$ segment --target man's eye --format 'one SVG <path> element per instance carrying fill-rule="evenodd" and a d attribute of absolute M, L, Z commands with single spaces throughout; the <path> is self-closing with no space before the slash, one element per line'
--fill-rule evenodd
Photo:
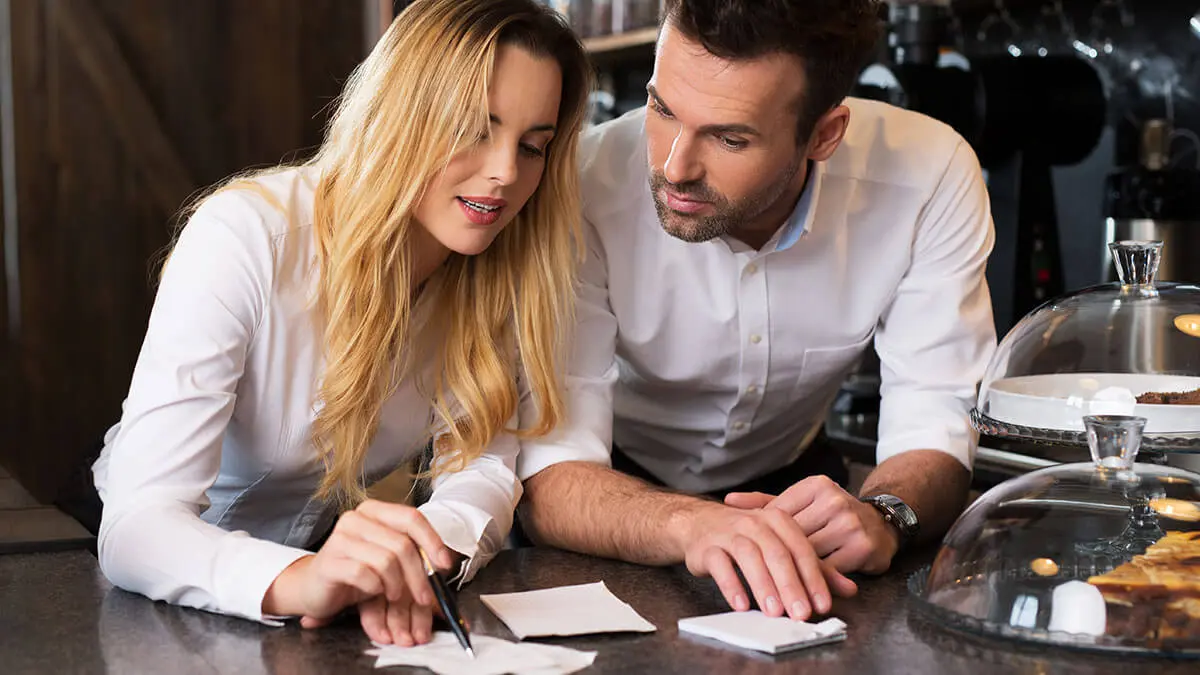
<path fill-rule="evenodd" d="M 726 136 L 721 136 L 720 140 L 723 145 L 732 150 L 739 150 L 743 149 L 748 145 L 747 141 Z"/>
<path fill-rule="evenodd" d="M 661 104 L 656 101 L 651 101 L 651 107 L 655 113 L 665 118 L 671 118 L 672 116 Z"/>

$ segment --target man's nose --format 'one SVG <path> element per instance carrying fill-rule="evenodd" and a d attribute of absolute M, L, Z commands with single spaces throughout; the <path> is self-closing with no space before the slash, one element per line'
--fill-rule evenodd
<path fill-rule="evenodd" d="M 672 143 L 670 152 L 662 168 L 664 177 L 673 184 L 679 184 L 698 180 L 703 177 L 703 171 L 697 156 L 695 139 L 688 134 L 681 126 L 679 131 Z"/>

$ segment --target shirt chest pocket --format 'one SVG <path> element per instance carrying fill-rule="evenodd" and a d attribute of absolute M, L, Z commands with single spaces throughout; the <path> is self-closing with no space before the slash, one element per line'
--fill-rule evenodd
<path fill-rule="evenodd" d="M 835 394 L 847 375 L 858 362 L 871 341 L 874 334 L 869 335 L 851 344 L 830 347 L 814 348 L 805 350 L 802 359 L 801 371 L 793 389 L 792 400 L 798 403 L 822 403 Z"/>

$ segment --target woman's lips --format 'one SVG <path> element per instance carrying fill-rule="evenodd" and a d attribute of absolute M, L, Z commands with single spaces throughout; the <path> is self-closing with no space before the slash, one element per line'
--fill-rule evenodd
<path fill-rule="evenodd" d="M 458 197 L 456 201 L 467 219 L 474 224 L 484 226 L 494 225 L 498 221 L 503 210 L 507 203 L 502 199 L 479 197 Z"/>

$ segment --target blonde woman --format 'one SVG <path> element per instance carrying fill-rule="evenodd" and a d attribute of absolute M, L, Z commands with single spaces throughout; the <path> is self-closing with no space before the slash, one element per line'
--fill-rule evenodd
<path fill-rule="evenodd" d="M 93 474 L 104 508 L 98 546 L 101 567 L 113 584 L 155 599 L 266 622 L 293 616 L 311 628 L 356 605 L 365 632 L 377 642 L 422 643 L 431 638 L 433 596 L 416 550 L 422 548 L 437 565 L 467 579 L 501 547 L 522 489 L 513 471 L 520 438 L 547 434 L 561 418 L 559 335 L 569 326 L 579 206 L 575 154 L 590 76 L 582 48 L 558 16 L 531 0 L 418 0 L 400 16 L 348 82 L 321 149 L 306 164 L 237 177 L 198 202 L 167 260 L 121 421 L 109 431 Z M 365 500 L 364 488 L 420 453 L 433 440 L 433 497 L 419 509 Z"/>

